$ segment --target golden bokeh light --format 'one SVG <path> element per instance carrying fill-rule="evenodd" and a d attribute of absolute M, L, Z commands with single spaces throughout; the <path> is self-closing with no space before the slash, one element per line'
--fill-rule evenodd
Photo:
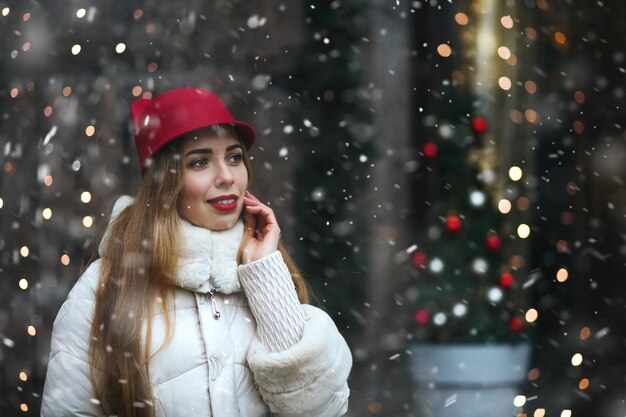
<path fill-rule="evenodd" d="M 591 331 L 589 327 L 586 326 L 582 328 L 579 333 L 579 336 L 581 340 L 585 340 L 589 338 L 591 334 Z"/>
<path fill-rule="evenodd" d="M 589 386 L 589 379 L 585 378 L 584 378 L 579 381 L 579 389 L 582 390 L 586 390 Z"/>
<path fill-rule="evenodd" d="M 499 77 L 498 84 L 500 88 L 506 91 L 510 90 L 512 86 L 512 82 L 510 78 L 505 76 Z"/>
<path fill-rule="evenodd" d="M 511 166 L 508 172 L 509 178 L 513 181 L 519 181 L 522 177 L 523 176 L 523 172 L 521 168 L 517 166 Z"/>
<path fill-rule="evenodd" d="M 567 38 L 565 34 L 562 32 L 558 31 L 554 33 L 554 38 L 555 42 L 561 45 L 565 45 L 567 42 Z"/>
<path fill-rule="evenodd" d="M 94 221 L 92 217 L 90 216 L 85 216 L 82 221 L 84 227 L 89 228 L 93 226 Z"/>
<path fill-rule="evenodd" d="M 461 25 L 463 26 L 468 24 L 469 23 L 469 19 L 467 15 L 467 14 L 460 12 L 458 13 L 456 13 L 454 18 L 457 24 Z"/>
<path fill-rule="evenodd" d="M 497 51 L 499 57 L 506 60 L 510 58 L 511 54 L 511 52 L 509 48 L 505 46 L 500 46 Z"/>
<path fill-rule="evenodd" d="M 500 20 L 502 26 L 508 29 L 510 29 L 512 28 L 514 24 L 513 20 L 510 15 L 506 15 L 508 16 L 503 16 Z"/>
<path fill-rule="evenodd" d="M 96 128 L 95 130 L 95 126 L 91 125 L 88 125 L 85 129 L 85 135 L 89 137 L 91 137 L 95 134 Z"/>
<path fill-rule="evenodd" d="M 452 53 L 452 50 L 450 46 L 444 43 L 437 46 L 437 52 L 440 56 L 448 58 Z"/>
<path fill-rule="evenodd" d="M 525 320 L 529 323 L 535 322 L 538 318 L 538 312 L 536 309 L 532 308 L 531 308 L 527 310 L 525 314 Z"/>
<path fill-rule="evenodd" d="M 510 212 L 512 208 L 512 206 L 511 202 L 507 199 L 501 199 L 498 204 L 498 208 L 499 210 L 502 214 L 506 214 Z"/>
<path fill-rule="evenodd" d="M 509 111 L 509 117 L 514 123 L 519 124 L 523 122 L 524 118 L 523 114 L 518 110 L 514 110 L 516 109 Z"/>
<path fill-rule="evenodd" d="M 581 365 L 583 361 L 583 357 L 582 354 L 578 353 L 577 353 L 573 355 L 571 359 L 571 364 L 574 366 L 579 366 Z"/>
<path fill-rule="evenodd" d="M 49 208 L 44 208 L 42 211 L 42 216 L 45 220 L 49 220 L 52 216 L 52 210 Z"/>
<path fill-rule="evenodd" d="M 517 233 L 520 238 L 525 239 L 529 237 L 530 235 L 531 230 L 529 226 L 526 224 L 520 224 L 517 229 Z"/>
<path fill-rule="evenodd" d="M 527 38 L 531 40 L 536 40 L 537 36 L 537 32 L 534 28 L 530 27 L 526 27 L 524 30 L 524 32 Z"/>
<path fill-rule="evenodd" d="M 539 116 L 537 112 L 533 109 L 526 109 L 524 113 L 525 119 L 529 122 L 535 124 L 538 122 L 539 118 Z"/>

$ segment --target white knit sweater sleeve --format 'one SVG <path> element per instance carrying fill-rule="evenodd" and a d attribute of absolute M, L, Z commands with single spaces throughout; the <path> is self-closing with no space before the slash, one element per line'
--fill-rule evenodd
<path fill-rule="evenodd" d="M 275 252 L 251 263 L 240 265 L 238 269 L 239 278 L 248 299 L 251 310 L 257 322 L 257 334 L 262 343 L 272 352 L 278 352 L 286 350 L 299 342 L 302 336 L 306 315 L 298 299 L 292 278 L 280 252 Z"/>
<path fill-rule="evenodd" d="M 339 417 L 347 412 L 349 392 L 347 381 L 352 364 L 351 351 L 330 317 L 324 311 L 309 305 L 300 305 L 291 277 L 279 251 L 251 263 L 239 266 L 239 278 L 249 301 L 250 307 L 257 321 L 257 333 L 251 343 L 247 359 L 262 398 L 269 407 L 273 417 Z"/>

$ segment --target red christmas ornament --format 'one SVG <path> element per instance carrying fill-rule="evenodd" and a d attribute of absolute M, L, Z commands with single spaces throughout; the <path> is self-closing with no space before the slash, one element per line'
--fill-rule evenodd
<path fill-rule="evenodd" d="M 421 309 L 416 312 L 415 316 L 415 320 L 418 324 L 423 325 L 427 324 L 430 318 L 430 315 L 428 311 L 424 309 Z"/>
<path fill-rule="evenodd" d="M 508 324 L 509 329 L 512 331 L 517 332 L 521 332 L 523 329 L 523 321 L 521 317 L 517 316 L 514 316 L 516 317 L 511 318 Z"/>
<path fill-rule="evenodd" d="M 426 265 L 427 259 L 425 252 L 415 251 L 412 257 L 412 262 L 413 266 L 418 267 L 422 267 Z"/>
<path fill-rule="evenodd" d="M 502 243 L 500 237 L 495 233 L 489 233 L 487 236 L 486 241 L 486 248 L 492 251 L 495 251 L 501 248 Z"/>
<path fill-rule="evenodd" d="M 514 282 L 514 277 L 512 273 L 508 272 L 503 272 L 500 276 L 499 280 L 500 284 L 503 288 L 507 288 L 511 287 Z"/>
<path fill-rule="evenodd" d="M 438 151 L 438 148 L 436 144 L 432 142 L 427 142 L 424 146 L 423 151 L 424 155 L 429 158 L 433 158 L 437 155 Z"/>
<path fill-rule="evenodd" d="M 454 232 L 458 231 L 461 227 L 462 226 L 462 222 L 459 216 L 455 214 L 451 214 L 447 216 L 446 222 L 446 226 L 449 231 Z"/>
<path fill-rule="evenodd" d="M 471 127 L 474 133 L 478 134 L 482 134 L 487 130 L 488 126 L 486 119 L 482 117 L 475 117 L 471 122 Z"/>

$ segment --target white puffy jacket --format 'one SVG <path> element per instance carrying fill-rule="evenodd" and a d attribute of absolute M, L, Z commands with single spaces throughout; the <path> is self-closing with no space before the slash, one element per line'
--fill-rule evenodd
<path fill-rule="evenodd" d="M 182 243 L 174 301 L 167 307 L 175 312 L 175 328 L 172 341 L 150 361 L 150 375 L 156 416 L 247 417 L 277 416 L 284 417 L 336 417 L 347 412 L 349 390 L 346 382 L 353 361 L 347 345 L 328 315 L 315 307 L 299 304 L 291 278 L 279 251 L 246 265 L 237 266 L 236 254 L 243 232 L 242 222 L 227 231 L 215 232 L 183 222 Z M 71 291 L 61 308 L 54 323 L 51 350 L 42 401 L 41 416 L 101 416 L 102 412 L 95 400 L 89 378 L 88 341 L 100 264 L 98 260 L 91 264 Z M 165 328 L 162 313 L 153 317 L 151 351 L 155 352 L 164 340 Z M 112 218 L 133 199 L 123 197 L 117 201 Z"/>

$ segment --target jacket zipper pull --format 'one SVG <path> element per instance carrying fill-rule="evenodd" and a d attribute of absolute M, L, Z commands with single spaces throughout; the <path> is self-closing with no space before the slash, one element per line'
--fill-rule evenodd
<path fill-rule="evenodd" d="M 221 313 L 217 310 L 217 304 L 215 296 L 215 290 L 211 288 L 209 292 L 210 297 L 212 306 L 213 314 L 214 319 L 217 320 L 221 317 Z"/>

